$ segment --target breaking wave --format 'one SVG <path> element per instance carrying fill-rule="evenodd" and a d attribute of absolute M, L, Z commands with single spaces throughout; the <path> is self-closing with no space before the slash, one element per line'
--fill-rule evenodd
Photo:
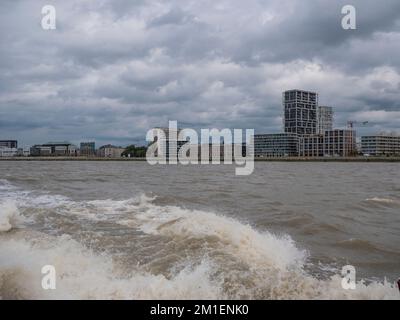
<path fill-rule="evenodd" d="M 133 237 L 135 243 L 144 248 L 140 253 L 131 247 L 123 253 L 134 258 L 145 253 L 142 263 L 133 264 L 129 260 L 118 259 L 118 253 L 100 249 L 107 246 L 107 241 L 117 241 L 115 237 L 99 233 L 97 246 L 73 238 L 74 234 L 66 235 L 65 229 L 58 225 L 59 233 L 43 232 L 28 227 L 0 234 L 0 297 L 4 299 L 400 299 L 400 294 L 393 284 L 386 282 L 358 282 L 356 290 L 342 290 L 340 275 L 319 279 L 305 270 L 308 257 L 306 250 L 299 249 L 289 236 L 262 232 L 249 225 L 238 220 L 211 212 L 172 206 L 158 205 L 155 198 L 142 195 L 136 198 L 121 200 L 74 201 L 65 197 L 48 195 L 39 196 L 13 190 L 14 202 L 7 202 L 0 207 L 1 226 L 6 231 L 11 229 L 13 217 L 20 216 L 18 209 L 26 218 L 49 224 L 47 230 L 59 219 L 76 217 L 78 227 L 85 223 L 111 224 L 114 229 L 125 228 L 127 237 Z M 41 285 L 41 268 L 48 264 L 56 266 L 57 290 L 42 290 Z M 158 259 L 157 267 L 151 265 Z M 69 226 L 76 220 L 68 220 Z"/>
<path fill-rule="evenodd" d="M 22 218 L 19 214 L 18 208 L 16 206 L 14 202 L 10 201 L 5 201 L 7 202 L 0 203 L 0 232 L 5 232 L 9 231 L 19 223 L 21 222 Z"/>
<path fill-rule="evenodd" d="M 373 197 L 374 198 L 370 198 L 366 199 L 366 201 L 379 203 L 390 204 L 400 204 L 400 200 L 396 200 L 387 198 Z"/>
<path fill-rule="evenodd" d="M 162 275 L 155 275 L 137 270 L 132 270 L 133 275 L 129 277 L 120 277 L 115 265 L 109 256 L 95 254 L 67 236 L 62 236 L 56 239 L 37 240 L 33 243 L 25 239 L 0 241 L 0 250 L 2 258 L 0 260 L 0 296 L 4 299 L 154 299 L 185 299 L 189 298 L 216 299 L 224 295 L 220 290 L 220 285 L 209 280 L 208 274 L 211 269 L 210 265 L 206 262 L 194 267 L 188 266 L 170 279 Z M 41 268 L 51 262 L 55 268 L 58 281 L 55 290 L 43 290 L 41 286 Z"/>

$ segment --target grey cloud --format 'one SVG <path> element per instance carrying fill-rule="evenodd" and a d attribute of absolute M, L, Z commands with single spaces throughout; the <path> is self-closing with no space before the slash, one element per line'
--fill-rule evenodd
<path fill-rule="evenodd" d="M 281 91 L 295 87 L 319 91 L 321 103 L 335 106 L 337 125 L 343 125 L 349 118 L 375 116 L 377 111 L 390 114 L 392 118 L 381 116 L 369 130 L 396 129 L 400 107 L 400 63 L 399 59 L 400 19 L 400 2 L 396 0 L 352 0 L 357 9 L 358 30 L 346 31 L 340 27 L 341 7 L 349 1 L 314 0 L 224 1 L 207 0 L 201 1 L 130 1 L 126 0 L 108 1 L 54 1 L 58 18 L 57 31 L 43 31 L 40 27 L 40 9 L 47 1 L 7 1 L 0 3 L 0 46 L 0 136 L 15 136 L 25 145 L 59 139 L 76 141 L 86 138 L 96 139 L 100 142 L 122 144 L 143 139 L 148 128 L 166 125 L 169 119 L 195 127 L 222 127 L 254 128 L 259 132 L 281 131 Z"/>
<path fill-rule="evenodd" d="M 178 7 L 174 8 L 173 8 L 166 13 L 159 16 L 150 21 L 148 25 L 150 28 L 155 27 L 166 25 L 182 25 L 189 22 L 193 22 L 194 21 L 194 17 L 186 13 Z"/>

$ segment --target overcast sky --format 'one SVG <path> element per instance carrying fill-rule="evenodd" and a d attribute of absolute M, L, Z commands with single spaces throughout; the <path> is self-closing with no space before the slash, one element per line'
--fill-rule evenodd
<path fill-rule="evenodd" d="M 329 105 L 335 108 L 336 127 L 344 127 L 347 120 L 370 121 L 370 125 L 358 130 L 358 134 L 400 130 L 400 0 L 308 0 L 225 0 L 164 1 L 128 0 L 0 0 L 0 139 L 16 138 L 24 146 L 56 140 L 68 140 L 76 143 L 87 140 L 95 140 L 98 146 L 107 143 L 122 145 L 144 142 L 146 132 L 151 127 L 168 125 L 168 120 L 177 120 L 181 127 L 202 128 L 254 128 L 257 134 L 282 131 L 282 91 L 294 88 L 317 91 L 321 105 Z M 357 8 L 357 30 L 343 30 L 341 26 L 341 7 L 350 3 Z M 57 9 L 57 30 L 41 29 L 41 8 L 48 3 Z"/>

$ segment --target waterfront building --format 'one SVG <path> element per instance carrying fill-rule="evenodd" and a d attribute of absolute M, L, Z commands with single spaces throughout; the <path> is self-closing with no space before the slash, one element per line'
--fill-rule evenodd
<path fill-rule="evenodd" d="M 18 153 L 18 149 L 17 148 L 13 148 L 2 146 L 0 146 L 0 157 L 12 157 L 17 156 Z"/>
<path fill-rule="evenodd" d="M 0 147 L 14 148 L 16 149 L 18 148 L 18 144 L 17 140 L 0 140 Z"/>
<path fill-rule="evenodd" d="M 17 151 L 17 156 L 21 157 L 25 157 L 30 156 L 30 149 L 28 148 L 18 148 Z"/>
<path fill-rule="evenodd" d="M 328 131 L 333 130 L 333 116 L 334 112 L 332 107 L 324 106 L 318 106 L 317 113 L 317 133 L 320 134 L 324 134 L 325 131 Z"/>
<path fill-rule="evenodd" d="M 95 142 L 81 142 L 80 145 L 80 155 L 83 156 L 94 156 L 96 155 Z"/>
<path fill-rule="evenodd" d="M 354 156 L 357 154 L 356 138 L 356 134 L 354 130 L 348 129 L 335 129 L 333 130 L 325 131 L 324 136 L 324 141 L 323 146 L 324 144 L 323 154 L 326 156 L 339 156 L 343 157 Z"/>
<path fill-rule="evenodd" d="M 365 136 L 361 136 L 361 150 L 364 155 L 379 156 L 385 156 L 389 155 L 390 156 L 395 155 L 400 156 L 400 136 L 393 134 L 384 134 Z"/>
<path fill-rule="evenodd" d="M 298 156 L 299 146 L 299 136 L 295 133 L 279 133 L 275 134 L 258 134 L 254 136 L 254 153 L 255 157 L 281 157 Z"/>
<path fill-rule="evenodd" d="M 101 146 L 98 151 L 97 154 L 99 157 L 110 158 L 120 158 L 125 149 L 126 148 L 110 145 L 112 144 L 108 144 L 108 145 Z"/>
<path fill-rule="evenodd" d="M 352 130 L 335 129 L 333 130 L 326 130 L 324 134 L 310 135 L 301 136 L 299 139 L 299 156 L 306 157 L 340 156 L 341 157 L 353 156 L 357 154 L 356 139 L 355 132 Z"/>
<path fill-rule="evenodd" d="M 315 134 L 313 135 L 304 135 L 299 137 L 299 156 L 306 157 L 320 157 L 324 156 L 324 135 L 320 134 Z"/>
<path fill-rule="evenodd" d="M 317 134 L 317 116 L 318 94 L 314 92 L 299 90 L 296 89 L 283 92 L 284 122 L 284 133 L 295 133 L 300 135 L 311 134 Z"/>
<path fill-rule="evenodd" d="M 68 142 L 50 142 L 45 144 L 32 146 L 30 150 L 30 154 L 33 156 L 76 156 L 77 154 L 77 150 L 76 146 Z"/>
<path fill-rule="evenodd" d="M 41 145 L 35 145 L 30 148 L 30 152 L 31 156 L 51 156 L 51 148 L 49 147 L 45 147 Z"/>

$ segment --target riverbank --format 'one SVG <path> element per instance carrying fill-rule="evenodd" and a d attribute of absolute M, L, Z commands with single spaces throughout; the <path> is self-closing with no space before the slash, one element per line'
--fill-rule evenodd
<path fill-rule="evenodd" d="M 400 157 L 314 157 L 310 158 L 302 157 L 290 157 L 286 158 L 255 158 L 255 161 L 264 161 L 293 162 L 400 162 Z"/>
<path fill-rule="evenodd" d="M 287 157 L 283 158 L 255 158 L 254 160 L 258 162 L 315 162 L 400 162 L 400 157 L 315 157 L 311 158 L 301 157 Z M 146 161 L 146 158 L 114 158 L 92 157 L 0 157 L 0 161 Z"/>
<path fill-rule="evenodd" d="M 0 157 L 0 161 L 146 161 L 146 158 L 115 158 L 93 157 L 64 157 L 60 156 L 54 157 L 49 156 L 45 157 Z"/>

